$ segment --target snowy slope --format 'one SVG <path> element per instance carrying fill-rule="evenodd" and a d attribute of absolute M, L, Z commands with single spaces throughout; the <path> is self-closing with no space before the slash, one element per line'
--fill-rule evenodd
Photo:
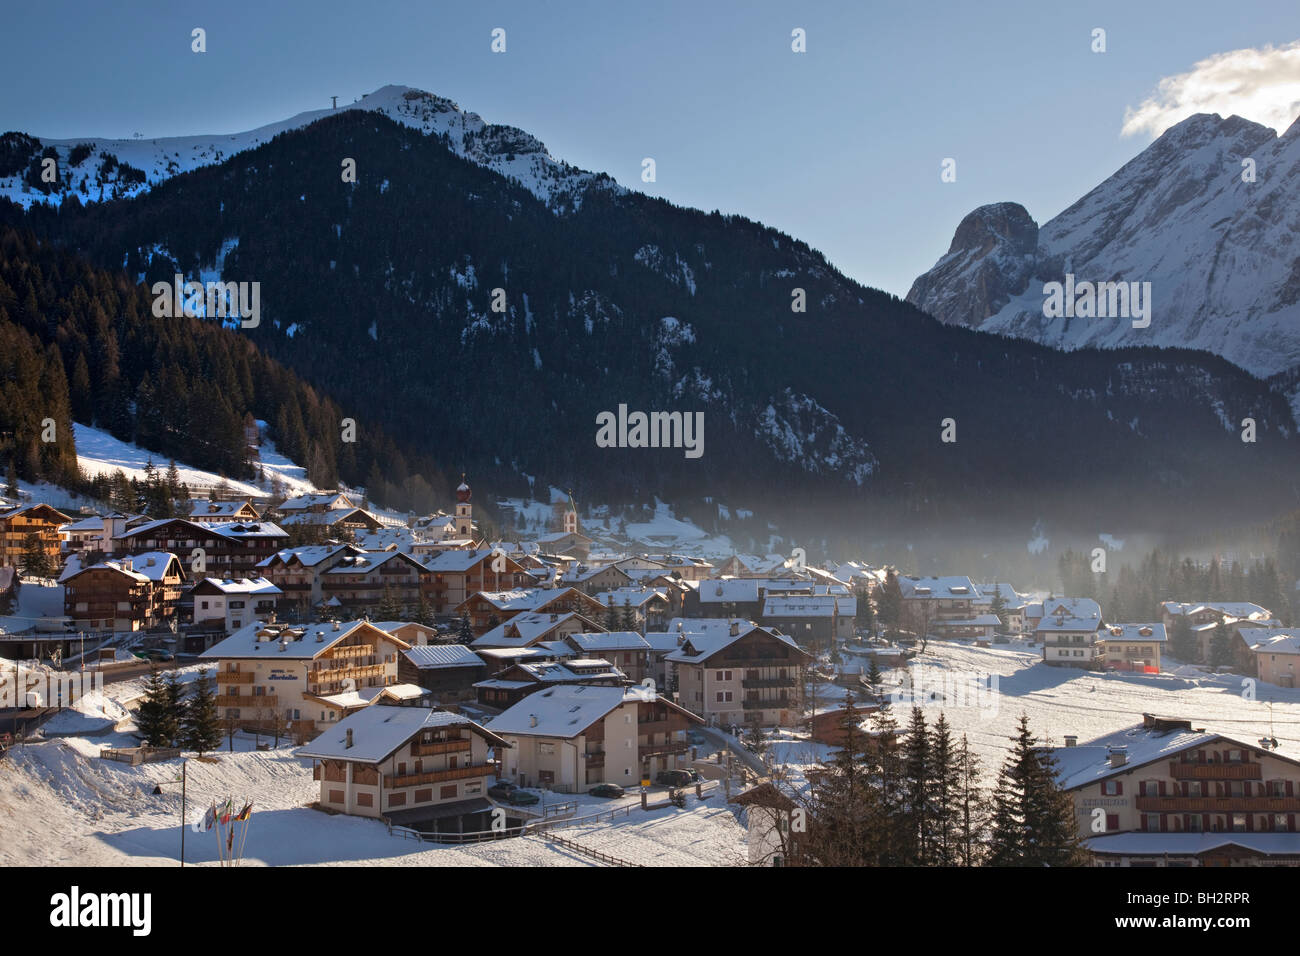
<path fill-rule="evenodd" d="M 75 433 L 79 464 L 90 477 L 103 473 L 110 475 L 120 469 L 129 478 L 144 479 L 146 465 L 151 459 L 157 471 L 165 471 L 168 466 L 167 460 L 156 454 L 119 440 L 103 430 L 77 423 Z M 278 474 L 289 493 L 302 494 L 319 490 L 306 479 L 305 469 L 277 452 L 272 442 L 265 440 L 260 450 L 262 466 L 268 483 Z M 177 467 L 181 480 L 187 483 L 195 496 L 216 487 L 223 480 L 220 475 L 177 462 Z M 230 479 L 226 482 L 234 493 L 252 496 L 265 495 L 270 489 L 253 483 Z"/>
<path fill-rule="evenodd" d="M 1038 228 L 1019 204 L 1001 203 L 977 209 L 962 221 L 948 253 L 914 283 L 907 300 L 943 321 L 1033 340 L 1068 351 L 1084 347 L 1165 346 L 1212 351 L 1261 377 L 1300 366 L 1300 119 L 1280 137 L 1272 130 L 1236 116 L 1198 114 L 1169 129 L 1143 152 L 1061 214 Z M 1151 282 L 1153 308 L 1150 328 L 1134 328 L 1129 320 L 1112 318 L 1045 318 L 1043 284 L 1063 281 L 1067 272 L 1080 281 Z M 1253 159 L 1256 182 L 1243 182 L 1243 163 Z"/>
<path fill-rule="evenodd" d="M 460 156 L 520 182 L 557 213 L 577 208 L 585 189 L 592 185 L 620 189 L 609 177 L 585 172 L 551 156 L 541 142 L 518 128 L 486 123 L 478 114 L 461 110 L 453 101 L 404 86 L 389 85 L 366 95 L 353 104 L 301 113 L 282 121 L 239 133 L 151 139 L 108 139 L 92 137 L 40 141 L 32 155 L 52 146 L 57 153 L 61 189 L 47 196 L 24 182 L 23 172 L 0 177 L 0 194 L 26 207 L 41 200 L 58 204 L 67 193 L 77 193 L 83 202 L 134 196 L 179 173 L 224 161 L 231 156 L 266 143 L 282 132 L 298 129 L 337 112 L 356 109 L 376 111 L 428 135 L 446 135 L 449 147 Z M 144 174 L 145 183 L 134 182 L 118 168 L 103 170 L 106 154 Z M 72 167 L 70 154 L 79 143 L 93 147 L 90 156 Z"/>

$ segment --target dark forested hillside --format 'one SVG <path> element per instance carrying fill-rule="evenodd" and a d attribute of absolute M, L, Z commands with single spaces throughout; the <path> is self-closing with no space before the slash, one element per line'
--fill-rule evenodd
<path fill-rule="evenodd" d="M 1211 507 L 1217 520 L 1236 521 L 1294 503 L 1295 425 L 1283 398 L 1224 361 L 1192 351 L 1058 351 L 939 324 L 892 296 L 856 285 L 801 242 L 742 218 L 683 209 L 636 193 L 588 188 L 577 211 L 557 216 L 522 187 L 452 154 L 443 143 L 374 114 L 347 111 L 214 166 L 173 178 L 135 200 L 0 210 L 1 217 L 97 264 L 149 283 L 208 273 L 261 284 L 261 326 L 230 330 L 190 320 L 151 319 L 145 289 L 102 277 L 109 303 L 56 307 L 53 327 L 39 289 L 36 316 L 21 307 L 31 283 L 6 276 L 0 306 L 44 347 L 58 340 L 69 379 L 84 353 L 96 400 L 85 406 L 127 428 L 125 409 L 148 375 L 154 387 L 206 407 L 223 423 L 247 409 L 307 438 L 290 440 L 350 481 L 388 479 L 395 502 L 413 472 L 438 485 L 435 462 L 468 469 L 498 493 L 521 493 L 528 475 L 613 504 L 657 496 L 687 503 L 710 498 L 847 534 L 908 522 L 938 525 L 994 521 L 1025 513 L 1088 523 L 1186 521 L 1189 507 Z M 704 456 L 689 460 L 680 449 L 596 448 L 596 415 L 622 404 L 636 411 L 704 411 Z M 117 330 L 120 372 L 115 383 L 92 344 L 106 323 Z M 358 420 L 358 444 L 340 447 L 338 415 Z M 185 369 L 185 387 L 159 379 L 175 360 Z M 1258 442 L 1242 443 L 1240 421 L 1255 418 Z M 956 420 L 956 443 L 941 443 L 941 421 Z M 343 159 L 356 159 L 357 183 L 341 181 Z M 791 311 L 793 290 L 805 290 L 807 312 Z M 62 323 L 76 330 L 70 351 L 56 333 Z M 506 312 L 493 312 L 493 289 L 503 290 Z M 174 422 L 144 426 L 176 438 Z"/>
<path fill-rule="evenodd" d="M 347 406 L 320 394 L 237 332 L 197 318 L 154 318 L 147 288 L 123 275 L 94 268 L 81 258 L 6 227 L 0 227 L 0 462 L 26 480 L 48 479 L 71 487 L 86 487 L 77 469 L 72 421 L 94 425 L 160 454 L 233 477 L 248 478 L 254 473 L 245 453 L 244 417 L 266 418 L 287 455 L 307 464 L 312 479 L 325 486 L 343 477 L 357 483 L 378 457 L 387 462 L 401 457 L 395 444 L 379 431 L 363 446 L 341 442 L 339 423 Z M 433 461 L 425 459 L 418 464 L 438 486 L 422 496 L 429 501 L 445 499 L 446 483 Z M 52 430 L 41 425 L 52 418 Z"/>

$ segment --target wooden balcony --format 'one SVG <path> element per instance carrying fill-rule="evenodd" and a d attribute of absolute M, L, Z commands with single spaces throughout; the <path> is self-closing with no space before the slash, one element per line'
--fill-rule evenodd
<path fill-rule="evenodd" d="M 1300 797 L 1139 797 L 1135 799 L 1138 812 L 1167 812 L 1222 813 L 1243 812 L 1276 813 L 1300 811 Z"/>
<path fill-rule="evenodd" d="M 785 698 L 766 700 L 753 700 L 747 699 L 742 701 L 742 709 L 747 710 L 782 709 L 786 709 L 794 705 L 791 699 Z"/>
<path fill-rule="evenodd" d="M 785 687 L 787 688 L 795 686 L 796 682 L 794 677 L 772 677 L 770 678 L 748 678 L 742 679 L 742 687 L 748 689 L 779 688 Z"/>
<path fill-rule="evenodd" d="M 604 751 L 586 752 L 586 766 L 589 768 L 604 767 L 606 755 Z"/>
<path fill-rule="evenodd" d="M 426 743 L 418 742 L 413 742 L 411 746 L 411 755 L 416 757 L 465 752 L 471 750 L 471 741 L 467 739 L 449 739 L 451 740 L 435 741 Z"/>
<path fill-rule="evenodd" d="M 328 655 L 328 658 L 337 659 L 351 659 L 361 657 L 367 657 L 373 655 L 375 651 L 374 645 L 368 644 L 361 645 L 353 645 L 338 647 L 331 650 Z"/>
<path fill-rule="evenodd" d="M 214 702 L 217 707 L 229 707 L 247 709 L 253 712 L 260 709 L 278 708 L 278 697 L 274 695 L 217 695 Z"/>
<path fill-rule="evenodd" d="M 217 684 L 249 684 L 253 683 L 255 674 L 251 671 L 218 671 L 216 677 Z"/>
<path fill-rule="evenodd" d="M 1262 780 L 1262 765 L 1258 763 L 1190 763 L 1172 762 L 1170 766 L 1170 775 L 1176 779 L 1191 779 L 1202 780 L 1206 779 L 1227 780 Z"/>
<path fill-rule="evenodd" d="M 687 753 L 689 746 L 686 742 L 674 742 L 666 744 L 640 745 L 638 749 L 638 757 L 643 758 Z"/>
<path fill-rule="evenodd" d="M 384 775 L 384 783 L 386 788 L 398 788 L 451 781 L 460 779 L 489 776 L 494 773 L 494 766 L 489 764 L 481 764 L 436 771 L 430 771 L 417 774 Z"/>

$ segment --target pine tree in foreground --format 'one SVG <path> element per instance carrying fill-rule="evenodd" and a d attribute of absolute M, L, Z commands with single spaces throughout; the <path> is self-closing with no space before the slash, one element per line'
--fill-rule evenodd
<path fill-rule="evenodd" d="M 1003 766 L 995 795 L 989 850 L 989 864 L 996 866 L 1070 866 L 1085 865 L 1087 857 L 1075 825 L 1073 800 L 1056 785 L 1056 761 L 1047 751 L 1039 747 L 1029 728 L 1027 715 L 1022 715 L 1012 751 Z"/>
<path fill-rule="evenodd" d="M 199 754 L 218 749 L 221 738 L 221 726 L 209 670 L 199 672 L 192 695 L 185 708 L 181 737 L 184 747 Z"/>
<path fill-rule="evenodd" d="M 155 663 L 145 681 L 145 695 L 136 713 L 136 726 L 146 745 L 153 747 L 166 747 L 171 745 L 178 733 L 178 726 L 167 683 Z"/>

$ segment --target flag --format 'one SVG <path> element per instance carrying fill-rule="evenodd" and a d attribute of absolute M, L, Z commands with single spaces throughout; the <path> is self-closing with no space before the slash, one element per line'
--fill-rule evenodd
<path fill-rule="evenodd" d="M 229 822 L 233 811 L 232 800 L 228 797 L 221 809 L 220 823 L 224 825 Z"/>
<path fill-rule="evenodd" d="M 215 803 L 213 801 L 203 818 L 203 828 L 206 832 L 212 829 L 217 816 L 217 811 Z"/>
<path fill-rule="evenodd" d="M 252 803 L 248 802 L 239 812 L 235 817 L 236 822 L 246 822 L 251 815 Z"/>

